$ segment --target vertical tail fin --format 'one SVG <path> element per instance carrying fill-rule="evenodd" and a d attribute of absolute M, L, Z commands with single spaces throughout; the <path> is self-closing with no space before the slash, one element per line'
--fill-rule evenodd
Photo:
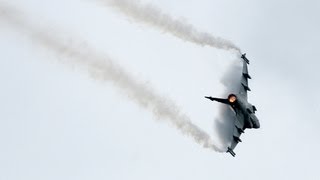
<path fill-rule="evenodd" d="M 205 96 L 205 98 L 212 100 L 210 101 L 215 101 L 229 105 L 231 104 L 229 102 L 228 99 L 226 99 L 211 97 Z"/>

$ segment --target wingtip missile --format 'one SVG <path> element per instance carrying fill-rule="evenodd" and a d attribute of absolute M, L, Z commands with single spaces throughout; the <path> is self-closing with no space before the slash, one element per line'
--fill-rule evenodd
<path fill-rule="evenodd" d="M 229 146 L 227 152 L 228 153 L 230 153 L 234 158 L 236 154 L 234 152 Z"/>
<path fill-rule="evenodd" d="M 249 63 L 249 61 L 246 56 L 246 53 L 245 53 L 241 55 L 241 57 L 248 65 Z"/>

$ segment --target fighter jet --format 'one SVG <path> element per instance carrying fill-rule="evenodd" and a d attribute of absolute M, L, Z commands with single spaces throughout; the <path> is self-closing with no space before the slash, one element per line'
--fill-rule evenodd
<path fill-rule="evenodd" d="M 255 114 L 257 110 L 255 106 L 249 103 L 247 99 L 247 91 L 251 91 L 248 85 L 248 79 L 251 79 L 250 74 L 249 76 L 247 64 L 249 64 L 249 60 L 248 60 L 245 55 L 247 54 L 242 54 L 241 58 L 243 59 L 243 67 L 241 77 L 241 85 L 239 92 L 230 94 L 229 95 L 226 99 L 221 98 L 211 97 L 205 96 L 205 98 L 225 104 L 232 108 L 236 116 L 234 123 L 233 134 L 233 136 L 231 144 L 228 148 L 226 152 L 231 154 L 232 156 L 236 155 L 234 151 L 233 151 L 236 146 L 239 142 L 242 142 L 240 138 L 240 135 L 245 132 L 243 131 L 246 129 L 252 129 L 252 128 L 256 129 L 260 128 L 260 124 L 258 119 Z"/>

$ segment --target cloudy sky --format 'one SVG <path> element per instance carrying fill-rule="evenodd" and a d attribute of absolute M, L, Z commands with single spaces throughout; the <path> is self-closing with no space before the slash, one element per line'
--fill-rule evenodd
<path fill-rule="evenodd" d="M 196 179 L 319 179 L 318 166 L 320 160 L 319 127 L 318 119 L 320 95 L 319 75 L 317 58 L 320 38 L 320 26 L 318 22 L 320 1 L 230 1 L 189 0 L 185 1 L 155 0 L 142 0 L 142 4 L 151 3 L 165 13 L 183 22 L 187 22 L 200 31 L 229 40 L 246 52 L 250 62 L 249 71 L 251 75 L 249 99 L 258 109 L 257 115 L 260 119 L 261 129 L 247 131 L 242 137 L 242 142 L 235 149 L 236 157 L 204 148 L 188 136 L 184 135 L 165 119 L 161 119 L 132 99 L 129 89 L 122 90 L 116 82 L 99 78 L 92 78 L 92 73 L 69 62 L 76 58 L 44 45 L 36 37 L 41 34 L 67 45 L 72 49 L 83 50 L 92 49 L 93 53 L 87 59 L 92 62 L 98 54 L 114 61 L 137 82 L 151 89 L 158 95 L 172 101 L 184 115 L 190 117 L 192 123 L 207 132 L 216 143 L 219 139 L 214 125 L 219 113 L 219 106 L 203 98 L 204 95 L 219 96 L 226 94 L 221 79 L 232 64 L 238 63 L 237 54 L 231 51 L 200 45 L 184 40 L 156 27 L 138 22 L 106 4 L 104 0 L 71 0 L 67 1 L 31 0 L 25 1 L 21 0 L 7 1 L 1 0 L 0 5 L 0 45 L 1 49 L 0 68 L 0 179 L 12 180 L 41 179 Z M 9 7 L 15 9 L 11 16 L 7 16 L 2 13 Z M 16 23 L 15 17 L 19 17 L 23 23 Z"/>

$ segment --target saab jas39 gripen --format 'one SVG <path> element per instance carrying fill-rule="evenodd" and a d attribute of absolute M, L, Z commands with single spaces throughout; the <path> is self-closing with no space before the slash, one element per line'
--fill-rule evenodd
<path fill-rule="evenodd" d="M 255 106 L 249 103 L 247 99 L 247 91 L 251 91 L 248 85 L 248 79 L 251 79 L 250 74 L 249 76 L 247 64 L 249 64 L 249 60 L 246 58 L 246 54 L 242 54 L 241 58 L 243 59 L 243 67 L 241 76 L 240 91 L 234 94 L 229 94 L 229 95 L 226 100 L 222 98 L 208 97 L 206 96 L 205 98 L 222 103 L 226 104 L 232 108 L 236 116 L 234 123 L 233 134 L 233 136 L 231 144 L 228 148 L 227 151 L 229 153 L 233 156 L 235 156 L 234 149 L 239 142 L 242 142 L 240 138 L 240 135 L 245 132 L 244 131 L 245 129 L 249 129 L 253 128 L 257 129 L 260 128 L 260 124 L 258 119 L 255 114 L 257 110 Z"/>

